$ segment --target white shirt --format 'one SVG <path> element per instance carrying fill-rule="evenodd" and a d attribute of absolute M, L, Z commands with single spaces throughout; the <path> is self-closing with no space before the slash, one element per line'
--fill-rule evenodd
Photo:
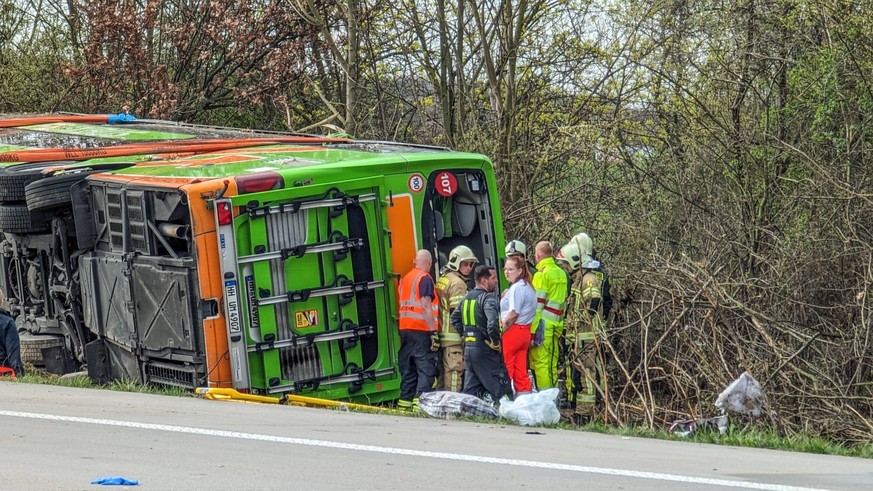
<path fill-rule="evenodd" d="M 528 283 L 523 280 L 518 280 L 510 286 L 507 292 L 500 300 L 501 319 L 505 319 L 510 311 L 515 311 L 518 315 L 515 324 L 531 324 L 535 316 L 537 304 L 537 300 L 535 291 Z M 504 326 L 505 329 L 510 326 Z"/>

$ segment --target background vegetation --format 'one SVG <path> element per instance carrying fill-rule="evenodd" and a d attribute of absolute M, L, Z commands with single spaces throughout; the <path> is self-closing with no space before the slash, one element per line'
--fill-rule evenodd
<path fill-rule="evenodd" d="M 0 112 L 131 112 L 139 116 L 321 133 L 339 128 L 360 137 L 440 144 L 491 155 L 498 172 L 508 235 L 532 242 L 544 238 L 561 242 L 579 230 L 588 230 L 615 280 L 615 295 L 621 298 L 603 349 L 610 355 L 609 419 L 614 423 L 661 427 L 674 418 L 712 416 L 715 396 L 745 369 L 761 381 L 770 403 L 764 422 L 787 436 L 803 433 L 862 443 L 873 438 L 873 309 L 869 300 L 873 278 L 873 170 L 870 165 L 873 56 L 873 6 L 869 0 L 648 1 L 630 0 L 400 0 L 240 0 L 233 3 L 203 0 L 0 0 Z"/>

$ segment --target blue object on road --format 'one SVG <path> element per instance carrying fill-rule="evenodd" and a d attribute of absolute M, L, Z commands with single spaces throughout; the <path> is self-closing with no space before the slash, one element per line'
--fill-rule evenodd
<path fill-rule="evenodd" d="M 91 484 L 110 485 L 138 485 L 138 480 L 131 480 L 118 476 L 110 476 L 96 479 L 90 482 Z"/>

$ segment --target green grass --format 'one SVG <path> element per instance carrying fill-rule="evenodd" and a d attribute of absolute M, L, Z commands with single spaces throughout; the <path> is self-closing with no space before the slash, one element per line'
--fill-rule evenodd
<path fill-rule="evenodd" d="M 18 382 L 79 388 L 91 388 L 127 392 L 146 393 L 182 397 L 194 397 L 193 393 L 187 390 L 179 388 L 151 385 L 144 385 L 134 381 L 126 380 L 118 380 L 105 384 L 97 384 L 85 375 L 72 375 L 60 376 L 36 368 L 32 366 L 26 366 L 25 375 L 14 379 Z"/>
<path fill-rule="evenodd" d="M 699 431 L 689 436 L 683 437 L 664 430 L 639 426 L 615 427 L 596 422 L 577 427 L 562 419 L 559 423 L 551 425 L 542 425 L 529 428 L 534 429 L 557 429 L 592 432 L 620 436 L 680 441 L 788 451 L 865 458 L 873 458 L 873 444 L 844 445 L 839 442 L 820 437 L 796 435 L 787 437 L 781 436 L 774 430 L 752 426 L 731 425 L 725 434 L 721 434 L 716 431 Z M 513 421 L 502 419 L 496 420 L 484 417 L 465 417 L 460 420 L 481 424 L 508 426 L 516 426 Z"/>
<path fill-rule="evenodd" d="M 820 437 L 806 436 L 781 436 L 774 430 L 760 427 L 731 425 L 725 434 L 721 434 L 716 431 L 699 431 L 687 437 L 679 436 L 665 430 L 654 430 L 643 427 L 631 427 L 617 428 L 595 422 L 579 428 L 579 430 L 626 436 L 693 442 L 788 451 L 867 458 L 873 458 L 873 444 L 844 445 L 839 442 Z M 566 425 L 569 429 L 574 427 Z"/>

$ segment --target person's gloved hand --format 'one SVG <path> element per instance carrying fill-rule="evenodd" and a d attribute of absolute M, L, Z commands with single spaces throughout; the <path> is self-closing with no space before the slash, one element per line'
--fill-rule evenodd
<path fill-rule="evenodd" d="M 499 340 L 495 342 L 487 339 L 484 341 L 487 346 L 493 350 L 499 352 L 501 351 L 501 345 Z"/>
<path fill-rule="evenodd" d="M 431 341 L 430 351 L 434 352 L 438 351 L 440 347 L 439 334 L 438 332 L 433 332 L 430 337 Z"/>
<path fill-rule="evenodd" d="M 531 342 L 531 346 L 542 346 L 544 340 L 545 328 L 544 324 L 544 320 L 540 319 L 538 326 L 532 338 Z"/>

